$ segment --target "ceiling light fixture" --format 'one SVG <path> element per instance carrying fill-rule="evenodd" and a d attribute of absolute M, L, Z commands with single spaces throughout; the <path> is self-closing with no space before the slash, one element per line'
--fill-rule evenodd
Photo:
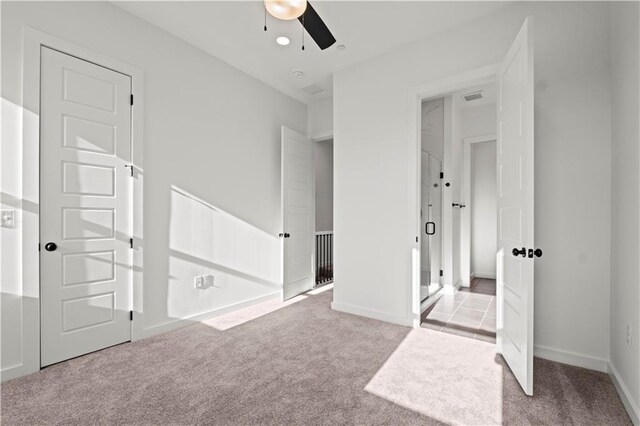
<path fill-rule="evenodd" d="M 266 10 L 275 18 L 283 20 L 291 20 L 296 19 L 304 13 L 307 7 L 307 0 L 264 0 Z"/>
<path fill-rule="evenodd" d="M 290 44 L 290 40 L 288 37 L 284 36 L 280 36 L 276 38 L 276 43 L 282 46 L 286 46 Z"/>

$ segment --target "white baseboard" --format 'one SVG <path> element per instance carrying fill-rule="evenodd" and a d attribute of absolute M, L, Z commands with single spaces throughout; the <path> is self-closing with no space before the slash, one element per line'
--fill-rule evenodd
<path fill-rule="evenodd" d="M 16 365 L 2 369 L 0 372 L 0 382 L 4 383 L 4 382 L 36 372 L 38 369 L 27 368 L 24 364 Z"/>
<path fill-rule="evenodd" d="M 496 274 L 494 273 L 475 273 L 472 275 L 476 278 L 483 279 L 496 279 Z"/>
<path fill-rule="evenodd" d="M 622 401 L 624 406 L 634 425 L 640 425 L 640 410 L 631 396 L 626 385 L 617 371 L 614 365 L 610 362 L 608 364 L 608 373 Z"/>
<path fill-rule="evenodd" d="M 375 310 L 341 303 L 332 302 L 331 307 L 333 310 L 347 313 L 392 323 L 405 326 L 413 326 L 413 319 L 398 315 Z"/>
<path fill-rule="evenodd" d="M 465 282 L 461 280 L 456 283 L 455 287 L 458 291 L 461 288 L 468 288 L 470 287 L 470 283 L 465 283 Z"/>
<path fill-rule="evenodd" d="M 269 294 L 222 307 L 210 311 L 185 318 L 175 320 L 143 329 L 134 329 L 134 336 L 132 336 L 132 341 L 136 341 L 145 338 L 171 331 L 180 328 L 199 322 L 219 316 L 244 308 L 271 300 L 282 298 L 281 291 L 277 291 Z M 136 314 L 134 312 L 134 322 L 136 318 Z M 142 324 L 144 319 L 140 318 Z"/>
<path fill-rule="evenodd" d="M 450 285 L 444 285 L 442 289 L 443 294 L 448 295 L 455 295 L 458 291 L 461 284 L 460 282 L 459 282 L 454 285 L 448 286 Z"/>
<path fill-rule="evenodd" d="M 425 300 L 421 302 L 420 308 L 420 312 L 422 313 L 428 308 L 432 305 L 436 303 L 443 294 L 442 288 L 432 295 L 430 296 Z"/>
<path fill-rule="evenodd" d="M 534 356 L 545 359 L 561 363 L 584 368 L 601 372 L 607 372 L 608 370 L 607 366 L 608 360 L 604 359 L 562 350 L 545 347 L 536 345 L 534 348 Z"/>

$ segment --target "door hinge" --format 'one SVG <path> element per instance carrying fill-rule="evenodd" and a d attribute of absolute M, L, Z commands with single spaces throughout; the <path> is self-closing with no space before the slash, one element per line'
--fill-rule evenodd
<path fill-rule="evenodd" d="M 133 310 L 130 311 L 130 317 L 129 315 L 130 321 L 133 321 Z"/>
<path fill-rule="evenodd" d="M 130 96 L 130 105 L 133 105 L 134 103 L 134 97 L 132 93 Z"/>
<path fill-rule="evenodd" d="M 129 168 L 130 176 L 133 177 L 134 175 L 134 168 L 132 164 L 130 165 L 125 165 L 126 168 Z"/>
<path fill-rule="evenodd" d="M 416 243 L 419 242 L 419 238 L 420 237 L 416 236 Z"/>
<path fill-rule="evenodd" d="M 130 247 L 132 250 L 134 247 L 133 241 L 134 242 L 133 238 L 131 238 L 129 239 Z"/>
<path fill-rule="evenodd" d="M 40 253 L 41 249 L 41 245 L 42 244 L 38 243 L 38 250 Z"/>
<path fill-rule="evenodd" d="M 440 172 L 440 179 L 443 179 L 444 177 L 444 173 L 442 172 Z"/>
<path fill-rule="evenodd" d="M 439 273 L 440 277 L 444 276 L 443 275 L 443 270 L 440 270 Z"/>

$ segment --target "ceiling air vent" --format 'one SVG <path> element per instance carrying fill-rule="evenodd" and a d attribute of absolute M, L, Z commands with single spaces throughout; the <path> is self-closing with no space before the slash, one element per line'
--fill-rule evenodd
<path fill-rule="evenodd" d="M 481 90 L 479 91 L 473 92 L 463 95 L 463 98 L 465 102 L 469 102 L 481 99 L 483 98 L 483 91 Z"/>
<path fill-rule="evenodd" d="M 309 85 L 302 88 L 302 90 L 306 93 L 310 95 L 313 95 L 324 91 L 325 89 L 321 86 L 315 83 L 313 83 Z"/>

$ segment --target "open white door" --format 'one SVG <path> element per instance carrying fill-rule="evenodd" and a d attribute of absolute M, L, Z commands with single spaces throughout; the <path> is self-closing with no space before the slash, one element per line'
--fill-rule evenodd
<path fill-rule="evenodd" d="M 314 187 L 312 163 L 312 146 L 309 139 L 283 126 L 282 131 L 282 181 L 282 231 L 280 235 L 282 242 L 283 300 L 288 299 L 313 288 L 314 284 L 314 232 L 315 226 L 314 195 Z"/>
<path fill-rule="evenodd" d="M 534 269 L 533 264 L 534 226 L 534 68 L 532 19 L 528 18 L 522 27 L 500 68 L 498 78 L 499 91 L 498 108 L 498 138 L 497 142 L 498 160 L 498 234 L 497 271 L 497 346 L 527 395 L 533 395 L 533 337 Z"/>

